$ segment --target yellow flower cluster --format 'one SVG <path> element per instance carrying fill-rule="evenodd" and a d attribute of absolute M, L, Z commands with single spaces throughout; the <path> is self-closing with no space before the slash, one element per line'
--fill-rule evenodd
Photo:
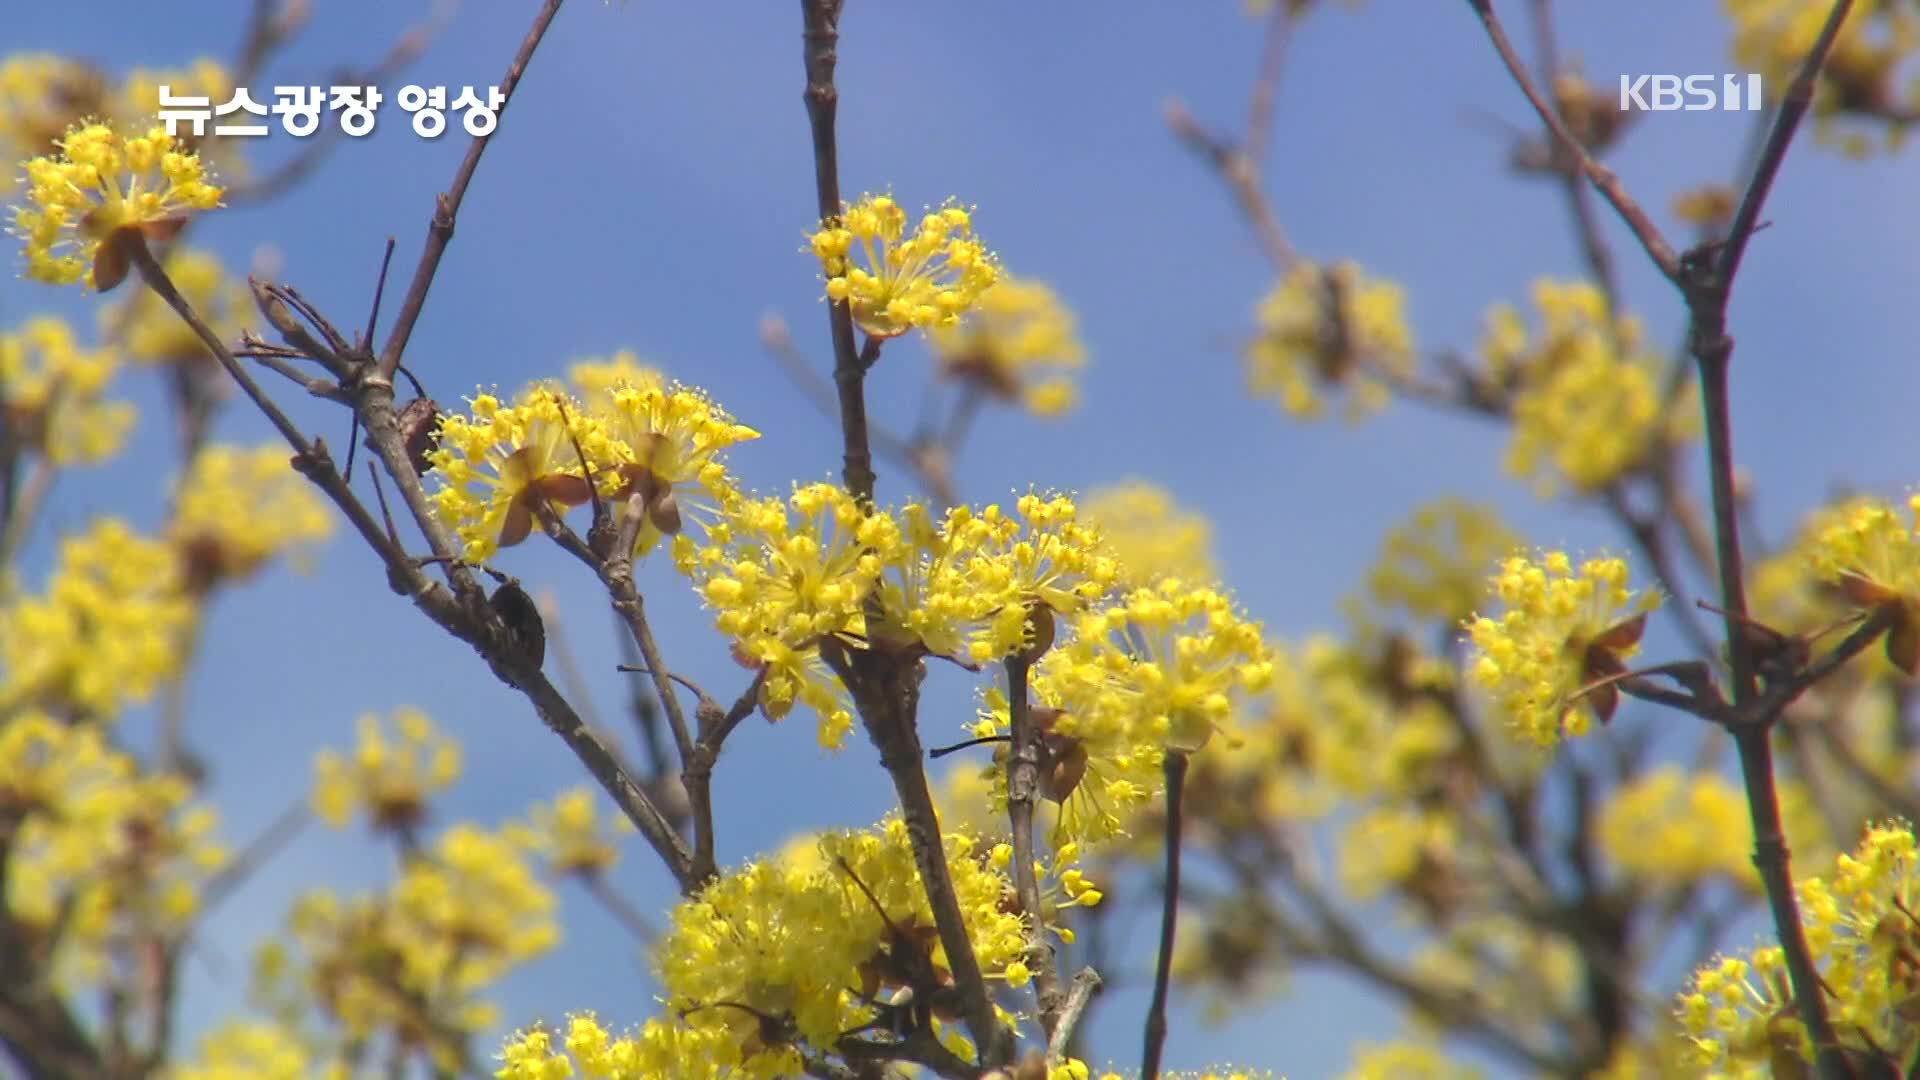
<path fill-rule="evenodd" d="M 190 212 L 218 207 L 224 190 L 210 182 L 202 161 L 158 125 L 139 135 L 125 135 L 100 122 L 74 128 L 60 142 L 61 153 L 27 160 L 27 205 L 14 208 L 14 229 L 25 240 L 29 276 L 55 284 L 70 284 L 86 277 L 95 290 L 108 291 L 124 279 L 130 265 L 115 236 L 128 230 L 153 239 L 172 236 Z"/>
<path fill-rule="evenodd" d="M 196 606 L 180 587 L 179 555 L 169 546 L 140 536 L 117 518 L 99 518 L 89 532 L 62 540 L 58 561 L 44 595 L 15 597 L 0 607 L 0 713 L 33 702 L 62 715 L 114 718 L 127 703 L 146 700 L 161 682 L 180 674 L 183 634 L 197 616 Z"/>
<path fill-rule="evenodd" d="M 1851 605 L 1837 586 L 1839 570 L 1822 551 L 1821 538 L 1837 527 L 1873 516 L 1872 508 L 1883 505 L 1879 500 L 1862 495 L 1817 508 L 1806 515 L 1786 545 L 1753 562 L 1748 606 L 1756 621 L 1786 633 L 1809 634 L 1831 627 L 1849 612 Z"/>
<path fill-rule="evenodd" d="M 139 127 L 153 123 L 161 108 L 159 87 L 166 84 L 174 97 L 191 96 L 207 97 L 216 105 L 232 100 L 236 89 L 231 73 L 217 60 L 203 57 L 195 60 L 187 67 L 156 70 L 136 67 L 123 80 L 112 108 L 115 116 Z M 182 150 L 193 151 L 219 168 L 223 175 L 245 175 L 241 151 L 248 143 L 249 136 L 218 134 L 210 124 L 204 135 L 195 136 L 189 124 L 181 128 Z"/>
<path fill-rule="evenodd" d="M 1547 1039 L 1565 1030 L 1565 1017 L 1580 1015 L 1585 1005 L 1582 958 L 1569 936 L 1514 915 L 1482 907 L 1448 923 L 1415 956 L 1411 971 L 1425 984 L 1483 1015 L 1499 1016 L 1506 1027 Z"/>
<path fill-rule="evenodd" d="M 957 506 L 937 526 L 925 507 L 915 504 L 896 512 L 865 509 L 837 485 L 816 484 L 798 488 L 787 499 L 738 498 L 708 528 L 704 544 L 682 537 L 675 552 L 743 662 L 767 672 L 760 706 L 770 719 L 779 719 L 800 701 L 820 714 L 822 745 L 838 746 L 852 724 L 844 695 L 820 659 L 819 645 L 828 638 L 856 647 L 900 649 L 981 666 L 1032 646 L 1038 609 L 1068 614 L 1105 594 L 1120 572 L 1092 529 L 1079 522 L 1075 502 L 1063 496 L 1022 495 L 1011 514 L 995 504 L 980 510 Z M 876 602 L 883 622 L 869 626 L 869 600 Z"/>
<path fill-rule="evenodd" d="M 1304 419 L 1316 419 L 1326 411 L 1326 395 L 1342 390 L 1348 395 L 1346 418 L 1354 421 L 1385 406 L 1394 382 L 1412 374 L 1417 357 L 1404 310 L 1404 292 L 1397 284 L 1368 277 L 1351 261 L 1327 266 L 1303 262 L 1290 271 L 1258 306 L 1257 335 L 1246 351 L 1250 393 L 1274 399 L 1287 414 Z"/>
<path fill-rule="evenodd" d="M 1427 923 L 1443 923 L 1497 891 L 1502 881 L 1501 850 L 1490 844 L 1480 800 L 1490 782 L 1522 789 L 1539 766 L 1539 756 L 1496 732 L 1467 729 L 1449 710 L 1458 697 L 1453 659 L 1421 652 L 1410 641 L 1394 636 L 1365 649 L 1326 635 L 1276 653 L 1271 689 L 1254 701 L 1232 733 L 1246 745 L 1233 753 L 1196 759 L 1187 787 L 1189 827 L 1200 837 L 1212 829 L 1231 837 L 1278 819 L 1303 822 L 1339 813 L 1334 854 L 1340 883 L 1351 895 L 1392 898 Z M 1258 923 L 1229 906 L 1200 914 L 1214 952 L 1194 957 L 1196 972 L 1213 984 L 1247 982 L 1260 972 L 1235 969 L 1245 956 L 1274 947 L 1261 939 L 1243 945 L 1246 934 L 1259 939 Z"/>
<path fill-rule="evenodd" d="M 603 873 L 618 862 L 619 851 L 614 834 L 632 832 L 632 822 L 623 815 L 612 815 L 610 825 L 596 813 L 596 790 L 583 785 L 562 792 L 549 804 L 537 804 L 532 808 L 530 826 L 510 826 L 509 830 L 522 845 L 544 856 L 549 871 L 556 876 L 576 875 L 587 876 Z"/>
<path fill-rule="evenodd" d="M 941 373 L 999 401 L 1017 401 L 1038 416 L 1054 416 L 1069 410 L 1076 400 L 1075 386 L 1066 373 L 1086 365 L 1085 349 L 1077 334 L 1074 319 L 1052 289 L 1039 282 L 1003 277 L 979 298 L 970 314 L 956 326 L 936 324 L 930 335 Z"/>
<path fill-rule="evenodd" d="M 824 223 L 810 236 L 811 251 L 822 262 L 828 300 L 848 303 L 854 322 L 875 338 L 890 338 L 912 330 L 954 326 L 995 285 L 1000 273 L 997 261 L 974 236 L 970 212 L 951 201 L 925 215 L 911 234 L 907 232 L 908 215 L 891 197 L 868 195 Z"/>
<path fill-rule="evenodd" d="M 1889 823 L 1868 828 L 1854 853 L 1839 855 L 1832 873 L 1804 878 L 1798 886 L 1803 926 L 1823 986 L 1837 1037 L 1852 1052 L 1902 1063 L 1912 1061 L 1920 1048 L 1920 1027 L 1910 1006 L 1920 988 L 1920 970 L 1912 961 L 1920 941 L 1920 922 L 1914 907 L 1920 888 L 1915 837 L 1907 823 Z M 1762 1075 L 1769 1065 L 1796 1056 L 1810 1063 L 1812 1049 L 1795 1012 L 1780 947 L 1767 945 L 1744 957 L 1726 956 L 1701 968 L 1678 1000 L 1677 1013 L 1698 1057 L 1695 1064 L 1721 1074 Z"/>
<path fill-rule="evenodd" d="M 1167 489 L 1145 481 L 1131 481 L 1090 493 L 1083 508 L 1084 517 L 1100 532 L 1132 585 L 1145 585 L 1165 575 L 1192 581 L 1214 580 L 1218 575 L 1212 548 L 1212 524 L 1204 515 L 1181 508 Z"/>
<path fill-rule="evenodd" d="M 1445 808 L 1427 808 L 1405 803 L 1389 803 L 1368 808 L 1341 826 L 1338 850 L 1340 881 L 1345 894 L 1364 904 L 1400 888 L 1416 885 L 1419 878 L 1435 881 L 1442 866 L 1452 870 L 1453 856 L 1462 846 L 1459 820 Z"/>
<path fill-rule="evenodd" d="M 1813 570 L 1823 580 L 1838 586 L 1847 603 L 1864 611 L 1890 605 L 1896 616 L 1885 645 L 1887 660 L 1910 676 L 1920 669 L 1920 494 L 1907 500 L 1912 525 L 1890 506 L 1880 502 L 1859 502 L 1831 522 L 1814 539 L 1811 555 Z"/>
<path fill-rule="evenodd" d="M 1356 1049 L 1353 1062 L 1339 1080 L 1484 1080 L 1485 1072 L 1450 1060 L 1440 1046 L 1426 1039 L 1405 1039 L 1381 1044 L 1365 1043 Z"/>
<path fill-rule="evenodd" d="M 134 929 L 174 938 L 184 933 L 199 910 L 200 890 L 208 876 L 227 863 L 227 851 L 213 835 L 217 820 L 211 808 L 191 803 L 191 788 L 181 776 L 142 774 L 131 757 L 108 745 L 99 727 L 66 725 L 39 711 L 15 712 L 0 729 L 0 819 L 10 823 L 5 911 L 16 923 L 61 950 L 55 960 L 69 978 L 92 981 L 106 974 L 109 945 Z"/>
<path fill-rule="evenodd" d="M 216 584 L 244 580 L 282 552 L 297 553 L 306 545 L 328 538 L 334 525 L 328 505 L 303 477 L 292 470 L 285 445 L 267 445 L 251 449 L 219 444 L 201 449 L 176 493 L 175 513 L 169 527 L 170 538 L 183 556 L 187 588 L 201 594 Z"/>
<path fill-rule="evenodd" d="M 1382 608 L 1403 610 L 1414 618 L 1456 625 L 1472 613 L 1484 592 L 1484 569 L 1518 547 L 1518 537 L 1488 508 L 1455 498 L 1443 498 L 1419 506 L 1412 515 L 1389 531 L 1366 583 L 1371 600 Z"/>
<path fill-rule="evenodd" d="M 111 91 L 101 73 L 84 63 L 51 53 L 17 54 L 0 63 L 0 159 L 11 163 L 56 151 L 60 136 L 85 117 L 106 111 Z M 18 179 L 9 172 L 0 173 L 0 195 L 8 191 Z"/>
<path fill-rule="evenodd" d="M 1489 313 L 1481 350 L 1491 376 L 1510 393 L 1513 429 L 1505 466 L 1516 476 L 1533 478 L 1542 497 L 1555 493 L 1563 480 L 1582 493 L 1600 490 L 1641 463 L 1660 441 L 1692 437 L 1697 410 L 1687 401 L 1677 402 L 1665 422 L 1658 379 L 1659 360 L 1644 349 L 1644 329 L 1635 317 L 1609 318 L 1605 294 L 1589 283 L 1540 280 L 1532 290 L 1542 325 L 1538 335 L 1531 335 L 1517 310 L 1498 304 Z"/>
<path fill-rule="evenodd" d="M 168 85 L 175 96 L 204 96 L 219 104 L 233 98 L 233 78 L 218 61 L 198 59 L 188 69 L 163 71 L 134 70 L 116 87 L 102 71 L 84 62 L 51 53 L 23 53 L 0 60 L 0 161 L 15 162 L 57 152 L 59 137 L 83 121 L 98 120 L 145 129 L 156 122 L 160 108 L 159 85 Z M 240 164 L 239 151 L 247 137 L 216 135 L 210 127 L 205 137 L 193 138 L 183 129 L 183 149 L 196 149 L 218 160 L 224 171 L 234 171 Z M 6 194 L 18 177 L 0 172 L 0 194 Z"/>
<path fill-rule="evenodd" d="M 940 1023 L 955 1016 L 950 970 L 939 943 L 905 823 L 893 817 L 874 829 L 823 836 L 820 868 L 763 861 L 729 873 L 674 910 L 671 928 L 657 953 L 658 974 L 670 1010 L 691 1029 L 712 1035 L 713 1064 L 733 1068 L 743 1077 L 769 1078 L 802 1070 L 801 1050 L 830 1055 L 842 1035 L 885 1021 L 887 1010 L 908 993 Z M 1013 884 L 964 834 L 945 834 L 947 865 L 981 968 L 991 978 L 1017 981 L 1027 947 L 1023 921 L 1003 908 Z M 954 1025 L 942 1024 L 942 1037 L 958 1052 L 970 1054 Z"/>
<path fill-rule="evenodd" d="M 585 401 L 602 400 L 624 386 L 644 388 L 665 388 L 667 384 L 659 370 L 643 363 L 636 352 L 630 349 L 620 349 L 607 359 L 591 358 L 576 362 L 569 367 L 568 380 L 577 395 Z"/>
<path fill-rule="evenodd" d="M 150 290 L 140 290 L 118 305 L 103 310 L 100 317 L 102 332 L 123 343 L 129 357 L 142 364 L 191 366 L 215 364 L 215 358 L 194 330 L 166 303 Z M 246 283 L 230 274 L 216 256 L 200 250 L 188 249 L 169 252 L 164 264 L 170 279 L 199 316 L 225 342 L 234 343 L 254 312 L 253 301 Z"/>
<path fill-rule="evenodd" d="M 166 1074 L 168 1080 L 351 1080 L 351 1068 L 338 1060 L 316 1070 L 316 1055 L 291 1028 L 279 1023 L 231 1021 L 202 1038 L 197 1059 L 177 1066 Z"/>
<path fill-rule="evenodd" d="M 1905 4 L 1866 5 L 1851 14 L 1842 25 L 1814 90 L 1815 136 L 1838 145 L 1851 156 L 1864 157 L 1873 147 L 1865 131 L 1837 129 L 1834 122 L 1845 115 L 1894 121 L 1885 125 L 1885 148 L 1890 154 L 1903 146 L 1908 125 L 1893 118 L 1920 108 L 1920 84 L 1898 85 L 1900 75 L 1920 49 L 1920 14 Z M 1818 0 L 1724 0 L 1724 7 L 1734 26 L 1733 57 L 1744 69 L 1761 74 L 1770 100 L 1776 101 L 1811 50 L 1832 8 Z"/>
<path fill-rule="evenodd" d="M 1169 578 L 1131 592 L 1116 603 L 1081 614 L 1072 621 L 1073 635 L 1050 674 L 1064 701 L 1073 702 L 1061 734 L 1073 734 L 1072 713 L 1114 712 L 1129 717 L 1132 732 L 1143 740 L 1182 752 L 1197 752 L 1229 718 L 1237 698 L 1267 687 L 1273 669 L 1259 623 L 1244 618 L 1226 593 Z"/>
<path fill-rule="evenodd" d="M 1495 695 L 1510 724 L 1541 746 L 1551 745 L 1563 735 L 1584 735 L 1592 718 L 1609 719 L 1618 700 L 1618 689 L 1600 680 L 1626 672 L 1625 660 L 1637 652 L 1647 613 L 1659 604 L 1659 593 L 1638 593 L 1628 587 L 1628 565 L 1619 558 L 1590 558 L 1576 570 L 1565 552 L 1543 552 L 1537 561 L 1521 554 L 1508 559 L 1491 584 L 1504 609 L 1497 618 L 1479 614 L 1466 625 L 1478 657 L 1472 670 L 1477 681 Z"/>
<path fill-rule="evenodd" d="M 585 477 L 591 469 L 601 496 L 615 502 L 618 515 L 640 514 L 635 553 L 646 553 L 665 535 L 677 534 L 682 526 L 681 495 L 696 493 L 723 503 L 736 491 L 717 455 L 733 445 L 758 437 L 758 433 L 738 423 L 696 390 L 630 379 L 616 356 L 615 367 L 584 366 L 581 381 L 601 389 L 584 399 L 568 397 L 549 387 L 533 386 L 511 407 L 486 392 L 471 399 L 472 416 L 449 415 L 442 420 L 431 464 L 440 485 L 431 497 L 442 516 L 460 534 L 468 559 L 480 561 L 527 538 L 544 515 L 559 515 L 592 499 Z"/>
<path fill-rule="evenodd" d="M 17 331 L 0 335 L 0 406 L 6 410 L 8 434 L 55 465 L 98 463 L 117 453 L 135 423 L 135 408 L 131 403 L 107 400 L 106 391 L 120 365 L 112 349 L 83 349 L 69 323 L 53 315 L 32 318 Z"/>
<path fill-rule="evenodd" d="M 1751 861 L 1752 831 L 1743 789 L 1717 773 L 1689 772 L 1671 764 L 1645 772 L 1611 792 L 1601 811 L 1597 830 L 1602 849 L 1626 876 L 1655 885 L 1677 889 L 1693 886 L 1715 877 L 1724 877 L 1751 889 L 1760 885 Z"/>
<path fill-rule="evenodd" d="M 788 499 L 739 497 L 728 503 L 700 546 L 686 536 L 676 542 L 676 560 L 692 578 L 722 633 L 732 639 L 737 658 L 765 673 L 759 705 L 770 721 L 785 717 L 797 702 L 807 704 L 820 717 L 820 741 L 838 747 L 852 727 L 852 712 L 818 655 L 819 643 L 828 636 L 852 634 L 864 625 L 860 608 L 883 569 L 882 554 L 900 547 L 897 525 L 889 515 L 867 512 L 843 489 L 825 483 L 797 488 Z"/>
<path fill-rule="evenodd" d="M 389 891 L 342 900 L 330 891 L 316 890 L 299 899 L 289 919 L 290 937 L 265 945 L 255 962 L 264 1000 L 307 1012 L 316 1006 L 338 1026 L 348 1045 L 366 1045 L 384 1037 L 394 1042 L 400 1060 L 419 1054 L 441 1071 L 459 1071 L 466 1038 L 497 1023 L 497 1008 L 480 996 L 505 975 L 557 945 L 556 897 L 537 878 L 518 845 L 503 835 L 460 824 L 407 863 L 401 877 Z"/>
<path fill-rule="evenodd" d="M 1241 615 L 1225 593 L 1164 578 L 1065 620 L 1057 642 L 1031 675 L 1033 718 L 1041 734 L 1044 763 L 1040 794 L 1062 807 L 1052 838 L 1057 855 L 1071 844 L 1093 845 L 1123 835 L 1124 816 L 1148 802 L 1163 786 L 1161 766 L 1167 751 L 1196 752 L 1227 724 L 1237 703 L 1267 686 L 1275 669 L 1257 624 Z M 978 736 L 1006 734 L 1011 722 L 1003 693 L 992 689 L 973 731 Z"/>
<path fill-rule="evenodd" d="M 409 831 L 425 821 L 431 797 L 451 785 L 461 772 L 461 749 L 457 739 L 439 734 L 428 716 L 416 708 L 395 709 L 391 724 L 398 738 L 392 739 L 378 716 L 364 713 L 357 721 L 357 743 L 349 760 L 332 749 L 321 749 L 315 758 L 316 778 L 311 800 L 315 813 L 334 828 L 345 828 L 357 810 L 363 811 L 375 829 Z"/>
<path fill-rule="evenodd" d="M 682 1080 L 714 1080 L 739 1075 L 722 1064 L 725 1033 L 685 1026 L 650 1017 L 636 1033 L 615 1035 L 602 1026 L 592 1012 L 571 1015 L 562 1039 L 540 1027 L 519 1032 L 509 1039 L 499 1056 L 503 1064 L 493 1075 L 499 1080 L 564 1080 L 576 1076 L 602 1080 L 655 1080 L 664 1076 Z"/>

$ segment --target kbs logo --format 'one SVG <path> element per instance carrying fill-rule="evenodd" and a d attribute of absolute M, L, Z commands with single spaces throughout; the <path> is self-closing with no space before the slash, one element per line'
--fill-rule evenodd
<path fill-rule="evenodd" d="M 1762 78 L 1757 72 L 1743 75 L 1620 75 L 1619 80 L 1619 110 L 1624 111 L 1760 111 L 1763 107 Z"/>

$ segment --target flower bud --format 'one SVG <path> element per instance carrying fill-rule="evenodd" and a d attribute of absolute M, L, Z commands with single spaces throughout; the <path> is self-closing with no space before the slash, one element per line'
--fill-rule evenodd
<path fill-rule="evenodd" d="M 305 335 L 305 330 L 285 303 L 271 292 L 266 283 L 256 278 L 249 278 L 249 286 L 253 294 L 256 304 L 263 316 L 272 326 L 284 336 Z"/>
<path fill-rule="evenodd" d="M 676 497 L 671 487 L 666 487 L 648 504 L 648 519 L 660 532 L 669 536 L 678 534 L 681 530 L 683 521 Z"/>

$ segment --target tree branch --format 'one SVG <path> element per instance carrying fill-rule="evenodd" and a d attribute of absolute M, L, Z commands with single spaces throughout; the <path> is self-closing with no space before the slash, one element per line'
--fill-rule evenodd
<path fill-rule="evenodd" d="M 390 381 L 398 366 L 422 310 L 442 256 L 453 235 L 457 213 L 482 156 L 536 50 L 564 0 L 545 0 L 499 85 L 503 103 L 495 115 L 496 126 L 486 134 L 475 136 L 446 193 L 438 195 L 422 254 L 379 361 L 378 378 Z"/>
<path fill-rule="evenodd" d="M 1189 758 L 1185 752 L 1168 750 L 1163 764 L 1166 782 L 1165 879 L 1159 942 L 1151 1001 L 1145 1024 L 1141 1080 L 1157 1080 L 1167 1028 L 1166 1015 L 1175 942 L 1180 889 L 1182 814 L 1182 803 Z"/>
<path fill-rule="evenodd" d="M 1003 661 L 1007 680 L 1011 744 L 1008 772 L 1008 807 L 1013 855 L 1013 876 L 1021 910 L 1030 921 L 1028 931 L 1028 955 L 1032 968 L 1040 1023 L 1049 1044 L 1056 1033 L 1066 998 L 1060 988 L 1055 951 L 1048 938 L 1035 862 L 1033 838 L 1033 819 L 1039 769 L 1039 733 L 1034 730 L 1029 702 L 1030 659 L 1022 656 L 1010 656 Z"/>

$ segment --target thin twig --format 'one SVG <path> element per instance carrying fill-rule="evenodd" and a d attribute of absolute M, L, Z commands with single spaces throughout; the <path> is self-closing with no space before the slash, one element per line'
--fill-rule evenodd
<path fill-rule="evenodd" d="M 1754 862 L 1762 878 L 1799 1012 L 1815 1050 L 1817 1070 L 1825 1080 L 1841 1080 L 1852 1073 L 1838 1045 L 1800 919 L 1780 817 L 1769 732 L 1785 702 L 1774 703 L 1775 693 L 1759 695 L 1753 652 L 1744 626 L 1748 621 L 1735 486 L 1727 380 L 1733 343 L 1726 333 L 1726 311 L 1735 273 L 1786 151 L 1811 101 L 1813 84 L 1850 9 L 1852 0 L 1837 0 L 1815 44 L 1797 72 L 1772 127 L 1724 244 L 1702 246 L 1679 258 L 1611 171 L 1595 163 L 1533 86 L 1492 9 L 1491 0 L 1468 0 L 1512 77 L 1559 142 L 1630 227 L 1660 270 L 1684 293 L 1689 313 L 1688 348 L 1696 360 L 1705 415 L 1715 548 L 1732 681 L 1733 711 L 1728 722 L 1739 756 L 1755 841 Z M 1794 692 L 1792 683 L 1777 692 L 1784 698 Z"/>
<path fill-rule="evenodd" d="M 1286 50 L 1294 23 L 1295 5 L 1288 3 L 1273 4 L 1253 85 L 1249 95 L 1247 127 L 1241 150 L 1258 171 L 1263 167 L 1271 141 L 1275 101 L 1281 77 Z"/>
<path fill-rule="evenodd" d="M 1184 751 L 1168 750 L 1163 764 L 1166 783 L 1165 877 L 1159 942 L 1151 1001 L 1145 1024 L 1141 1080 L 1157 1080 L 1167 1031 L 1167 1009 L 1175 942 L 1180 891 L 1182 803 L 1189 758 Z"/>
<path fill-rule="evenodd" d="M 1616 329 L 1621 308 L 1611 252 L 1604 240 L 1592 203 L 1590 188 L 1583 182 L 1578 162 L 1549 133 L 1555 170 L 1561 183 L 1584 259 L 1606 303 L 1609 337 L 1618 340 Z M 1560 64 L 1553 26 L 1551 0 L 1534 0 L 1534 19 L 1539 66 L 1542 80 L 1551 89 L 1560 73 Z"/>
<path fill-rule="evenodd" d="M 1673 282 L 1680 282 L 1679 259 L 1646 212 L 1626 191 L 1612 170 L 1596 162 L 1560 119 L 1557 111 L 1541 93 L 1526 70 L 1493 9 L 1491 0 L 1467 0 L 1481 21 L 1497 53 L 1513 79 L 1562 149 L 1573 158 L 1579 168 L 1626 222 L 1657 267 Z"/>
<path fill-rule="evenodd" d="M 683 890 L 690 890 L 689 856 L 672 826 L 600 737 L 585 725 L 569 703 L 538 670 L 521 659 L 519 649 L 498 619 L 474 614 L 486 606 L 476 582 L 453 553 L 453 544 L 442 523 L 434 516 L 399 433 L 390 381 L 360 379 L 357 408 L 372 443 L 435 551 L 461 595 L 457 597 L 424 576 L 420 565 L 395 544 L 339 474 L 321 441 L 308 441 L 257 385 L 183 297 L 141 241 L 129 243 L 129 257 L 150 287 L 173 307 L 294 448 L 293 466 L 329 496 L 386 564 L 390 581 L 440 626 L 475 648 L 500 678 L 523 693 L 549 728 L 563 739 L 661 857 Z"/>
<path fill-rule="evenodd" d="M 378 372 L 380 379 L 390 380 L 399 365 L 447 245 L 453 235 L 457 213 L 482 156 L 536 50 L 564 0 L 545 0 L 498 86 L 502 96 L 501 106 L 495 113 L 495 127 L 486 134 L 475 136 L 446 193 L 438 195 L 425 246 L 394 326 L 381 353 Z"/>
<path fill-rule="evenodd" d="M 1073 1038 L 1095 995 L 1103 987 L 1103 980 L 1094 967 L 1088 965 L 1075 975 L 1055 1027 L 1048 1041 L 1047 1061 L 1050 1066 L 1060 1065 L 1068 1055 Z"/>
<path fill-rule="evenodd" d="M 1813 84 L 1851 8 L 1851 0 L 1837 0 L 1820 35 L 1791 84 L 1723 245 L 1689 257 L 1677 278 L 1688 303 L 1690 349 L 1697 363 L 1706 424 L 1712 510 L 1734 704 L 1740 722 L 1731 725 L 1747 795 L 1755 842 L 1754 861 L 1762 879 L 1803 1024 L 1814 1047 L 1819 1074 L 1826 1080 L 1840 1080 L 1852 1074 L 1830 1020 L 1798 909 L 1780 813 L 1772 760 L 1771 729 L 1785 703 L 1759 696 L 1753 653 L 1744 625 L 1748 620 L 1735 491 L 1728 380 L 1733 343 L 1726 333 L 1726 313 L 1736 271 L 1790 142 L 1810 104 Z"/>
<path fill-rule="evenodd" d="M 844 0 L 802 0 L 806 83 L 803 96 L 809 120 L 813 150 L 817 209 L 822 222 L 835 218 L 842 212 L 835 123 L 839 95 L 833 76 L 837 64 L 838 24 Z M 831 339 L 835 354 L 834 377 L 843 437 L 844 479 L 847 488 L 862 504 L 872 504 L 875 480 L 864 392 L 864 371 L 848 302 L 841 301 L 828 304 Z"/>
<path fill-rule="evenodd" d="M 968 1029 L 983 1062 L 997 1066 L 1011 1061 L 1014 1049 L 1012 1036 L 999 1022 L 951 879 L 938 817 L 924 770 L 917 726 L 918 680 L 913 659 L 864 649 L 855 657 L 828 640 L 820 650 L 853 696 L 865 728 L 893 782 L 926 894 Z M 835 125 L 838 95 L 834 80 L 843 0 L 802 0 L 805 87 L 803 95 L 811 133 L 818 215 L 825 222 L 842 211 Z M 835 358 L 834 377 L 840 409 L 845 487 L 864 508 L 874 504 L 875 478 L 864 389 L 866 369 L 878 350 L 865 358 L 856 340 L 849 305 L 843 301 L 827 305 Z"/>
<path fill-rule="evenodd" d="M 123 231 L 104 242 L 120 244 L 148 287 L 181 317 L 215 356 L 248 397 L 297 451 L 310 452 L 311 448 L 303 434 L 236 360 L 221 339 L 201 318 L 179 291 L 138 234 Z"/>
<path fill-rule="evenodd" d="M 13 566 L 13 555 L 18 552 L 33 524 L 37 521 L 40 508 L 51 491 L 58 470 L 43 456 L 36 456 L 24 482 L 7 505 L 4 517 L 4 525 L 0 527 L 0 566 Z"/>
<path fill-rule="evenodd" d="M 1011 733 L 1011 752 L 1008 766 L 1007 799 L 1013 854 L 1013 875 L 1021 910 L 1029 919 L 1027 956 L 1033 973 L 1039 1019 L 1046 1039 L 1051 1042 L 1059 1024 L 1066 997 L 1060 987 L 1057 962 L 1044 917 L 1033 842 L 1033 817 L 1038 785 L 1040 747 L 1029 704 L 1029 676 L 1031 661 L 1025 656 L 1010 656 L 1004 660 Z"/>
<path fill-rule="evenodd" d="M 245 845 L 235 857 L 207 879 L 200 889 L 198 913 L 202 918 L 209 914 L 251 876 L 295 839 L 312 819 L 305 797 L 290 804 L 264 831 Z"/>
<path fill-rule="evenodd" d="M 1259 167 L 1242 148 L 1203 129 L 1180 102 L 1174 100 L 1165 107 L 1166 122 L 1174 135 L 1217 173 L 1234 198 L 1243 215 L 1252 226 L 1262 252 L 1277 273 L 1286 274 L 1298 261 L 1298 255 L 1285 235 L 1259 182 Z"/>

